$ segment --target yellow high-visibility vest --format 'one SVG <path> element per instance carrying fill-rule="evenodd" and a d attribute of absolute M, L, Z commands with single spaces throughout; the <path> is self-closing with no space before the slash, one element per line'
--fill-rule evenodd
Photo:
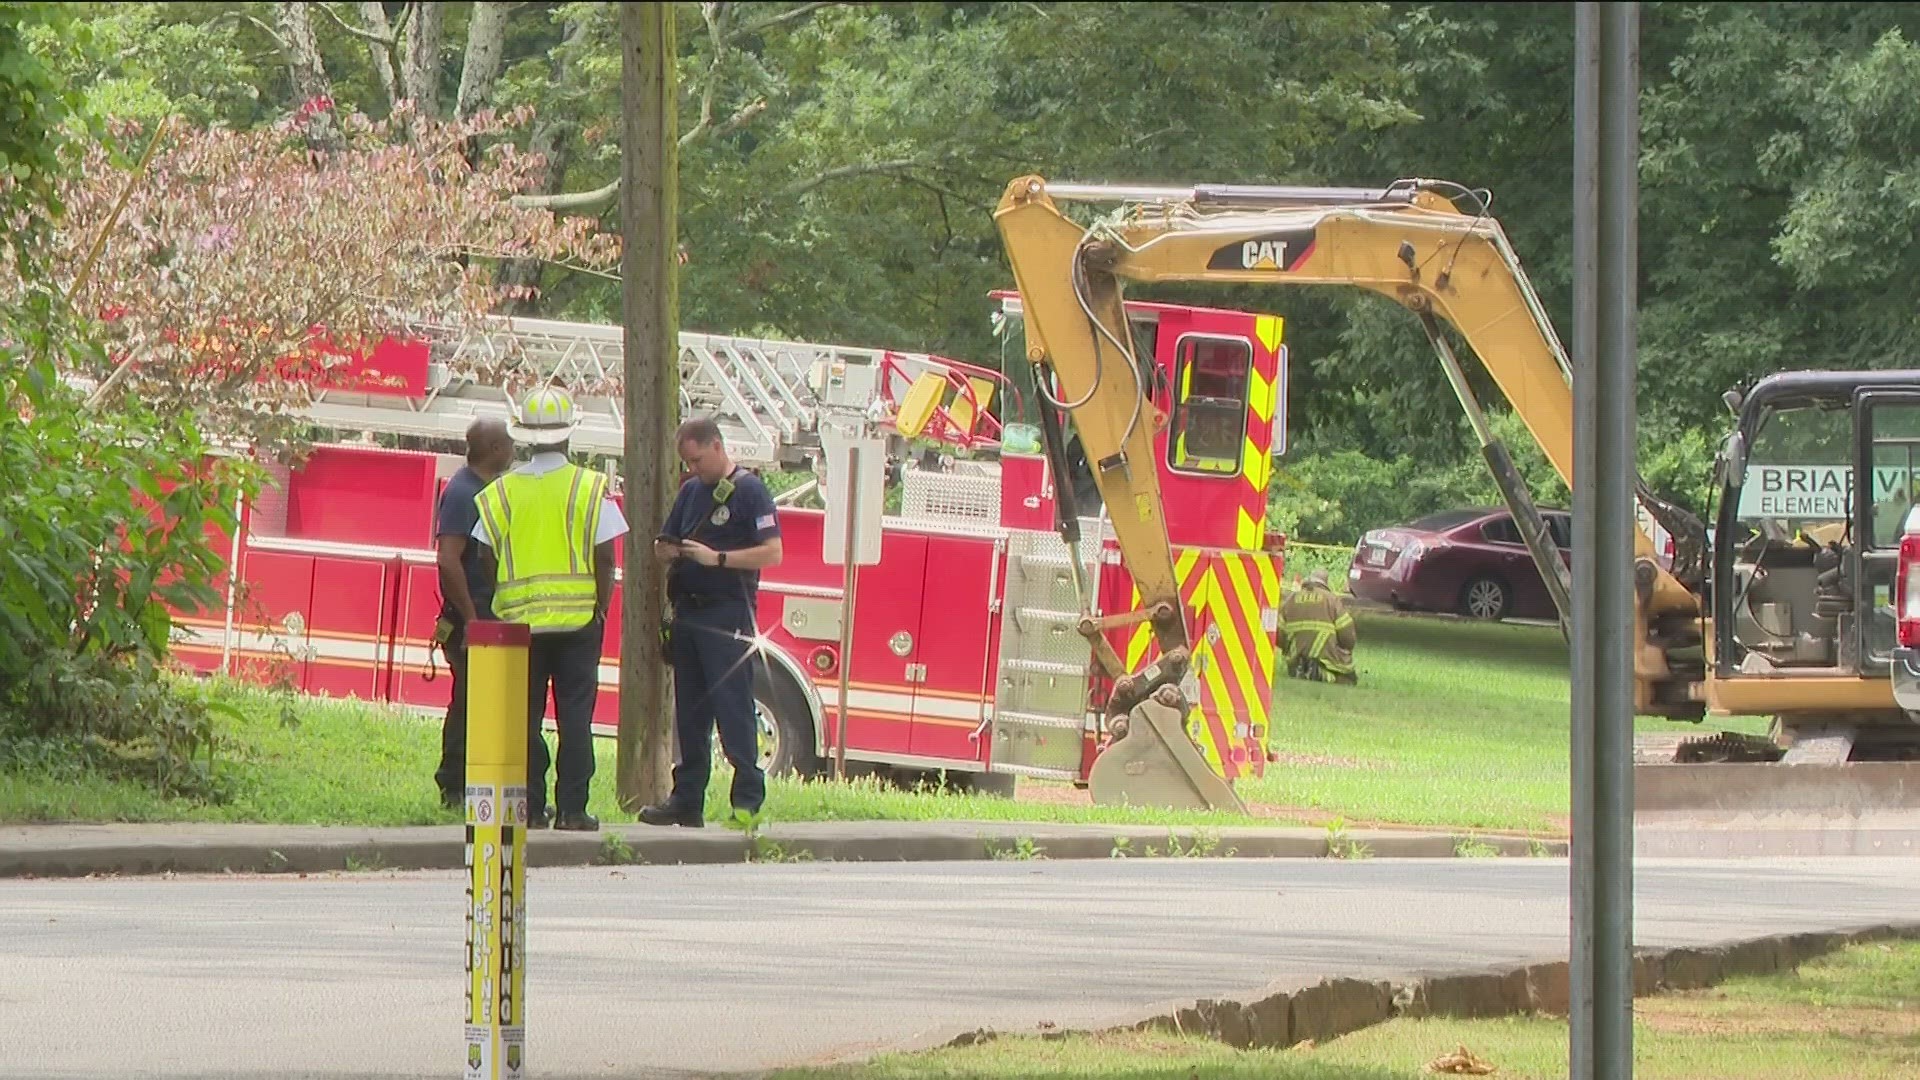
<path fill-rule="evenodd" d="M 569 464 L 538 476 L 510 471 L 486 486 L 476 498 L 481 524 L 496 558 L 496 592 L 491 606 L 498 621 L 526 623 L 534 633 L 571 630 L 586 626 L 594 617 L 596 601 L 594 540 L 598 532 L 607 482 L 605 475 Z"/>

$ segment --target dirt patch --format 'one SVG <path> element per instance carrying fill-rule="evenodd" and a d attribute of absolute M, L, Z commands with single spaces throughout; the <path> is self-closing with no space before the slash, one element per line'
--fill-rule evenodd
<path fill-rule="evenodd" d="M 1089 790 L 1062 784 L 1023 784 L 1018 787 L 1016 801 L 1040 805 L 1088 807 L 1093 805 Z M 1320 824 L 1332 820 L 1333 816 L 1319 811 L 1257 803 L 1247 803 L 1247 811 L 1254 817 L 1292 823 Z"/>
<path fill-rule="evenodd" d="M 1065 784 L 1023 782 L 1017 785 L 1016 802 L 1044 805 L 1077 806 L 1093 806 L 1089 790 Z"/>
<path fill-rule="evenodd" d="M 1550 819 L 1551 829 L 1547 831 L 1475 828 L 1469 829 L 1450 826 L 1423 825 L 1350 818 L 1320 808 L 1249 802 L 1245 806 L 1250 816 L 1272 822 L 1321 828 L 1340 819 L 1347 829 L 1371 829 L 1410 832 L 1467 832 L 1475 835 L 1502 836 L 1561 840 L 1570 835 L 1570 819 L 1556 816 Z M 1063 806 L 1093 806 L 1090 791 L 1066 784 L 1042 783 L 1021 783 L 1015 800 L 1023 803 Z"/>
<path fill-rule="evenodd" d="M 1183 1042 L 1156 1032 L 1129 1032 L 1098 1033 L 1080 1037 L 1087 1044 L 1153 1056 L 1169 1056 L 1193 1050 L 1191 1042 Z"/>
<path fill-rule="evenodd" d="M 1653 1030 L 1687 1035 L 1752 1036 L 1807 1034 L 1898 1039 L 1920 1038 L 1920 1007 L 1899 1010 L 1853 1007 L 1821 1007 L 1813 1005 L 1771 1004 L 1730 1000 L 1721 992 L 1705 991 L 1644 999 L 1635 1003 L 1635 1019 Z"/>

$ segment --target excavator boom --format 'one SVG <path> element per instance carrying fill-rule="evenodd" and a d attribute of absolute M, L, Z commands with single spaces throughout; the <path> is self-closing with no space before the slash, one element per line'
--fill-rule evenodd
<path fill-rule="evenodd" d="M 1117 716 L 1165 690 L 1178 679 L 1186 637 L 1152 455 L 1152 436 L 1159 418 L 1131 349 L 1123 312 L 1123 281 L 1357 286 L 1389 297 L 1421 317 L 1524 532 L 1535 523 L 1529 543 L 1566 619 L 1565 569 L 1537 526 L 1538 514 L 1489 431 L 1438 323 L 1448 323 L 1471 347 L 1564 482 L 1573 484 L 1573 400 L 1569 360 L 1503 231 L 1474 191 L 1444 181 L 1407 180 L 1379 189 L 1224 186 L 1154 187 L 1063 184 L 1028 175 L 1010 182 L 994 214 L 1027 312 L 1027 359 L 1057 383 L 1056 404 L 1073 420 L 1113 522 L 1122 554 L 1155 625 L 1167 668 L 1124 676 L 1108 712 Z M 1635 660 L 1641 711 L 1677 715 L 1699 709 L 1698 670 L 1669 663 L 1668 649 L 1701 614 L 1698 596 L 1654 559 L 1654 544 L 1642 529 L 1635 534 L 1640 647 Z M 1060 207 L 1070 201 L 1118 206 L 1092 224 L 1079 224 Z M 1118 802 L 1125 792 L 1102 792 L 1097 763 L 1093 797 Z M 1471 214 L 1454 204 L 1461 197 L 1479 205 Z"/>

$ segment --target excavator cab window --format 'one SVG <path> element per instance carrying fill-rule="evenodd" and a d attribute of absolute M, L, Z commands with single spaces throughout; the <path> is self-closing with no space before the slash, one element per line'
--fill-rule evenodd
<path fill-rule="evenodd" d="M 1864 432 L 1870 441 L 1868 452 L 1873 472 L 1866 504 L 1867 520 L 1863 526 L 1874 548 L 1898 547 L 1906 518 L 1920 492 L 1920 399 L 1906 394 L 1886 401 L 1881 394 L 1863 395 Z"/>
<path fill-rule="evenodd" d="M 1764 405 L 1750 426 L 1744 472 L 1731 478 L 1726 495 L 1732 513 L 1720 541 L 1730 550 L 1727 607 L 1721 659 L 1746 675 L 1785 673 L 1790 669 L 1834 668 L 1843 664 L 1845 632 L 1831 613 L 1842 600 L 1842 585 L 1830 572 L 1853 543 L 1852 470 L 1855 436 L 1854 415 L 1849 398 L 1795 397 Z"/>
<path fill-rule="evenodd" d="M 1856 482 L 1857 533 L 1862 537 L 1852 597 L 1861 634 L 1860 655 L 1863 669 L 1874 674 L 1885 669 L 1896 643 L 1897 620 L 1892 597 L 1903 525 L 1920 494 L 1920 395 L 1910 390 L 1865 389 L 1857 395 L 1856 404 L 1860 442 L 1859 457 L 1871 480 L 1863 488 Z"/>
<path fill-rule="evenodd" d="M 1193 334 L 1182 336 L 1176 344 L 1173 380 L 1173 406 L 1167 451 L 1169 467 L 1175 471 L 1218 476 L 1238 476 L 1243 466 L 1243 454 L 1247 439 L 1249 381 L 1253 366 L 1253 349 L 1246 339 Z"/>

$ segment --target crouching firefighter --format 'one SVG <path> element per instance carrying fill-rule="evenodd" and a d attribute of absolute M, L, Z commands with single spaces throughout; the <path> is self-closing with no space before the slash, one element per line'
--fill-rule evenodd
<path fill-rule="evenodd" d="M 1352 656 L 1357 640 L 1354 621 L 1341 598 L 1330 589 L 1326 570 L 1313 570 L 1300 587 L 1285 600 L 1282 609 L 1282 620 L 1286 641 L 1287 671 L 1292 678 L 1349 684 L 1358 683 Z"/>

